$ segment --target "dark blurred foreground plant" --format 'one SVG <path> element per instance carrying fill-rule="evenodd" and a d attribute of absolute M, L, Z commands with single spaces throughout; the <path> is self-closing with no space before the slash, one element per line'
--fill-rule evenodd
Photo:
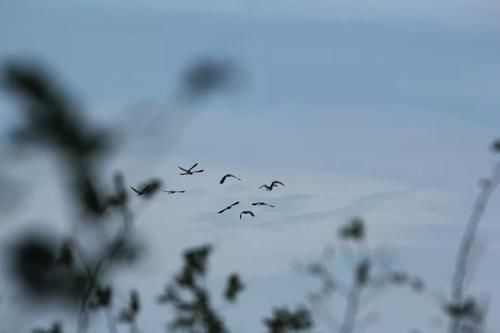
<path fill-rule="evenodd" d="M 264 319 L 265 326 L 267 327 L 269 333 L 277 333 L 298 332 L 312 328 L 313 324 L 311 314 L 308 309 L 304 307 L 300 307 L 293 311 L 287 310 L 289 309 L 285 307 L 281 307 L 275 309 L 271 318 Z"/>
<path fill-rule="evenodd" d="M 356 332 L 356 327 L 375 321 L 378 315 L 374 312 L 362 315 L 363 307 L 369 302 L 362 297 L 371 293 L 371 301 L 374 296 L 379 296 L 387 287 L 396 286 L 408 286 L 412 290 L 419 293 L 423 291 L 425 287 L 421 279 L 398 270 L 394 270 L 385 263 L 379 261 L 375 253 L 370 252 L 365 242 L 366 232 L 365 222 L 360 217 L 354 217 L 346 224 L 340 227 L 337 233 L 341 243 L 344 242 L 350 256 L 352 267 L 350 283 L 346 283 L 337 277 L 330 267 L 330 262 L 338 251 L 331 247 L 323 259 L 298 267 L 304 272 L 318 279 L 321 283 L 320 291 L 310 294 L 309 299 L 312 307 L 318 314 L 322 314 L 323 319 L 327 322 L 333 331 L 341 333 L 349 333 Z M 327 302 L 334 292 L 344 297 L 344 313 L 340 320 L 334 317 L 334 312 L 324 308 Z"/>
<path fill-rule="evenodd" d="M 174 307 L 175 317 L 169 324 L 169 328 L 173 331 L 190 332 L 224 333 L 228 331 L 222 319 L 213 306 L 209 293 L 206 289 L 204 281 L 207 272 L 208 258 L 212 250 L 210 246 L 206 245 L 188 250 L 184 253 L 184 265 L 180 272 L 174 277 L 174 282 L 168 285 L 163 294 L 159 296 L 158 301 L 161 304 L 169 304 Z M 244 288 L 237 274 L 231 274 L 228 279 L 226 291 L 224 295 L 225 299 L 230 302 L 234 302 L 239 294 Z"/>
<path fill-rule="evenodd" d="M 42 147 L 54 152 L 69 181 L 71 198 L 75 206 L 80 208 L 81 218 L 73 219 L 72 235 L 60 241 L 38 235 L 31 237 L 23 237 L 13 245 L 10 257 L 12 272 L 16 281 L 20 281 L 28 295 L 49 301 L 55 296 L 79 303 L 79 315 L 78 332 L 87 332 L 90 311 L 106 309 L 109 321 L 113 321 L 110 310 L 112 299 L 111 289 L 103 286 L 103 282 L 112 265 L 119 261 L 128 260 L 134 256 L 134 250 L 131 246 L 131 231 L 133 220 L 123 174 L 116 173 L 113 190 L 107 192 L 100 179 L 101 161 L 108 155 L 112 140 L 109 131 L 95 127 L 85 120 L 76 104 L 54 83 L 54 79 L 42 68 L 32 63 L 13 62 L 4 67 L 1 73 L 1 80 L 4 87 L 18 97 L 25 125 L 13 132 L 14 144 L 18 147 Z M 82 244 L 75 231 L 82 221 L 83 227 L 92 228 L 97 232 L 107 218 L 113 215 L 122 215 L 122 224 L 113 236 L 100 242 L 98 251 L 88 251 L 88 244 Z M 151 197 L 159 189 L 159 185 L 148 191 L 147 198 Z"/>
<path fill-rule="evenodd" d="M 455 269 L 451 286 L 451 296 L 450 301 L 443 306 L 445 313 L 449 318 L 448 333 L 483 332 L 486 325 L 485 321 L 487 308 L 478 301 L 477 297 L 471 296 L 465 296 L 466 282 L 470 279 L 472 262 L 471 256 L 479 226 L 491 198 L 500 183 L 500 161 L 496 163 L 490 176 L 480 181 L 480 191 L 477 197 L 460 243 L 455 264 Z M 500 153 L 500 140 L 496 140 L 492 145 L 493 152 Z"/>
<path fill-rule="evenodd" d="M 79 109 L 45 71 L 37 66 L 20 63 L 11 63 L 2 70 L 1 77 L 4 87 L 18 96 L 22 107 L 25 124 L 12 133 L 15 144 L 25 147 L 43 147 L 55 152 L 69 182 L 72 199 L 86 225 L 96 228 L 111 215 L 121 215 L 122 224 L 114 235 L 101 244 L 100 250 L 90 256 L 74 234 L 61 240 L 25 236 L 12 247 L 12 272 L 30 293 L 41 298 L 63 297 L 79 304 L 78 332 L 88 332 L 89 315 L 102 311 L 106 316 L 109 333 L 118 333 L 117 323 L 127 324 L 132 332 L 139 332 L 137 320 L 142 306 L 138 291 L 132 291 L 126 306 L 115 312 L 114 288 L 105 279 L 113 263 L 134 256 L 131 242 L 133 217 L 123 175 L 116 172 L 113 189 L 107 190 L 100 180 L 101 161 L 107 156 L 113 142 L 109 131 L 94 126 L 84 119 Z M 362 316 L 363 307 L 367 304 L 365 297 L 368 291 L 380 292 L 391 286 L 407 286 L 419 294 L 427 289 L 420 278 L 381 264 L 365 245 L 366 229 L 363 219 L 355 218 L 338 230 L 338 235 L 355 256 L 349 284 L 339 280 L 324 261 L 314 262 L 305 266 L 305 271 L 322 281 L 322 289 L 310 297 L 311 307 L 316 309 L 324 305 L 324 300 L 337 291 L 345 297 L 344 313 L 340 320 L 333 323 L 334 330 L 340 333 L 351 333 L 370 319 L 374 319 L 373 313 Z M 185 250 L 183 267 L 158 299 L 158 303 L 172 306 L 175 316 L 169 324 L 169 330 L 196 333 L 225 333 L 229 331 L 220 312 L 214 305 L 206 284 L 208 261 L 212 248 L 207 245 Z M 481 333 L 485 331 L 487 308 L 477 297 L 466 295 L 466 281 L 470 278 L 471 254 L 479 225 L 489 202 L 500 181 L 500 163 L 498 161 L 490 177 L 481 181 L 481 189 L 467 224 L 457 255 L 450 299 L 441 303 L 442 312 L 449 318 L 448 333 Z M 196 99 L 228 85 L 232 66 L 226 62 L 206 61 L 185 72 L 184 91 L 190 98 Z M 263 320 L 269 333 L 297 332 L 311 329 L 314 325 L 309 308 L 302 306 L 293 311 L 283 307 L 276 308 L 270 317 Z M 235 303 L 245 286 L 236 272 L 228 276 L 222 296 L 227 303 Z M 152 178 L 141 185 L 136 192 L 147 200 L 154 196 L 161 187 L 160 179 Z M 62 333 L 62 324 L 57 322 L 47 329 L 35 329 L 32 333 Z M 492 151 L 500 152 L 500 139 L 492 144 Z"/>

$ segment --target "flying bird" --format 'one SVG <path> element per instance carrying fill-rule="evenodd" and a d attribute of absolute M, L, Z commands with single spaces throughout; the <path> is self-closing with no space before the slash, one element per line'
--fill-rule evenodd
<path fill-rule="evenodd" d="M 255 217 L 254 213 L 252 211 L 248 211 L 249 210 L 245 211 L 242 211 L 240 214 L 240 220 L 242 217 L 242 215 L 246 215 L 247 214 L 253 216 L 251 217 Z"/>
<path fill-rule="evenodd" d="M 236 202 L 235 202 L 230 205 L 219 211 L 218 210 L 218 214 L 220 214 L 226 211 L 227 210 L 231 209 L 232 207 L 239 204 L 239 201 L 238 201 Z"/>
<path fill-rule="evenodd" d="M 153 194 L 157 191 L 161 184 L 162 183 L 158 180 L 154 179 L 150 181 L 141 186 L 141 189 L 137 189 L 131 186 L 129 187 L 139 196 L 143 196 L 141 195 L 149 196 Z"/>
<path fill-rule="evenodd" d="M 197 163 L 196 163 L 188 169 L 186 169 L 182 167 L 178 166 L 179 169 L 183 171 L 180 175 L 193 175 L 195 173 L 200 173 L 204 171 L 203 169 L 199 170 L 197 170 L 193 171 L 193 169 L 199 164 Z"/>
<path fill-rule="evenodd" d="M 273 208 L 274 207 L 276 206 L 269 204 L 268 204 L 264 202 L 256 202 L 252 203 L 252 206 L 268 206 Z"/>
<path fill-rule="evenodd" d="M 259 187 L 260 190 L 260 188 L 264 188 L 268 191 L 272 191 L 273 188 L 278 186 L 279 185 L 285 186 L 285 184 L 280 181 L 276 180 L 273 180 L 270 185 L 268 185 L 264 184 Z"/>
<path fill-rule="evenodd" d="M 230 177 L 233 178 L 237 179 L 237 180 L 241 181 L 241 179 L 231 174 L 228 174 L 224 175 L 221 179 L 219 183 L 222 184 L 224 183 L 226 179 Z"/>
<path fill-rule="evenodd" d="M 183 190 L 165 190 L 162 192 L 165 192 L 169 194 L 181 193 L 185 193 L 185 191 Z"/>

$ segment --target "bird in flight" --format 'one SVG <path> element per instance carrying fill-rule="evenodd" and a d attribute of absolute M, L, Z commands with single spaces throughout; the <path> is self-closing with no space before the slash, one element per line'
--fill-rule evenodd
<path fill-rule="evenodd" d="M 162 183 L 158 180 L 153 179 L 147 183 L 142 186 L 141 189 L 137 189 L 131 186 L 129 187 L 139 196 L 143 196 L 141 195 L 149 196 L 153 194 L 153 193 L 157 191 L 161 184 Z"/>
<path fill-rule="evenodd" d="M 162 192 L 165 192 L 169 194 L 181 193 L 185 193 L 185 191 L 183 190 L 165 190 Z"/>
<path fill-rule="evenodd" d="M 273 208 L 274 207 L 276 206 L 269 204 L 268 204 L 264 202 L 256 202 L 252 203 L 252 206 L 268 206 Z"/>
<path fill-rule="evenodd" d="M 178 166 L 179 169 L 183 171 L 180 175 L 193 175 L 195 173 L 200 173 L 204 171 L 203 169 L 193 171 L 193 169 L 199 164 L 197 163 L 196 163 L 188 169 L 186 169 L 182 167 Z"/>
<path fill-rule="evenodd" d="M 251 217 L 255 217 L 254 213 L 252 211 L 246 210 L 247 211 L 242 211 L 240 214 L 240 220 L 242 217 L 242 215 L 246 215 L 247 214 L 253 216 Z"/>
<path fill-rule="evenodd" d="M 285 184 L 280 181 L 276 180 L 273 180 L 270 185 L 268 185 L 264 184 L 259 187 L 260 190 L 260 188 L 264 188 L 268 191 L 272 191 L 273 188 L 278 186 L 279 185 L 285 186 Z"/>
<path fill-rule="evenodd" d="M 226 211 L 227 210 L 231 209 L 232 207 L 239 204 L 239 201 L 235 202 L 228 206 L 218 212 L 218 214 L 220 214 Z"/>
<path fill-rule="evenodd" d="M 219 183 L 222 184 L 224 183 L 226 179 L 230 177 L 233 178 L 237 179 L 237 180 L 241 181 L 241 179 L 231 174 L 228 174 L 224 175 L 221 179 Z"/>

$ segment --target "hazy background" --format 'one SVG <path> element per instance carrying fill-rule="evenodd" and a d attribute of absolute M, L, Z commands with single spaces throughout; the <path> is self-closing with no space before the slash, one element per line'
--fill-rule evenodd
<path fill-rule="evenodd" d="M 494 160 L 487 147 L 500 133 L 500 3 L 493 1 L 250 1 L 174 1 L 76 0 L 16 1 L 0 0 L 0 62 L 22 58 L 33 59 L 49 66 L 64 87 L 75 96 L 93 121 L 126 130 L 122 146 L 106 166 L 106 176 L 120 168 L 131 185 L 153 176 L 163 178 L 168 188 L 188 190 L 182 197 L 162 194 L 146 205 L 138 204 L 137 230 L 148 245 L 146 258 L 140 265 L 116 275 L 125 297 L 130 286 L 140 290 L 145 300 L 153 300 L 180 262 L 180 252 L 187 246 L 210 242 L 215 244 L 211 287 L 221 289 L 221 277 L 234 270 L 240 272 L 249 286 L 236 308 L 228 311 L 229 322 L 236 332 L 261 332 L 261 319 L 273 305 L 299 302 L 315 284 L 290 267 L 290 263 L 314 259 L 334 237 L 336 228 L 353 215 L 362 215 L 367 221 L 370 245 L 394 252 L 396 264 L 423 276 L 433 288 L 447 294 L 458 242 L 478 188 L 478 178 L 488 175 Z M 1 147 L 0 169 L 24 185 L 18 188 L 24 209 L 15 211 L 13 203 L 1 204 L 0 243 L 8 242 L 10 235 L 29 223 L 48 224 L 57 232 L 68 233 L 61 180 L 49 159 L 42 155 L 20 164 Z M 425 331 L 444 330 L 432 320 L 441 310 L 430 302 L 403 291 L 393 291 L 373 305 L 382 309 L 380 322 L 366 330 L 372 332 L 405 332 L 418 327 Z M 479 233 L 483 248 L 472 289 L 491 296 L 490 331 L 500 330 L 498 272 L 500 203 L 497 195 L 492 202 Z M 198 103 L 183 101 L 178 81 L 186 66 L 208 57 L 230 61 L 239 70 L 237 82 L 228 89 Z M 20 332 L 67 315 L 49 310 L 23 320 L 24 308 L 3 278 L 0 287 L 0 323 L 7 332 Z M 276 203 L 276 209 L 258 209 L 252 221 L 239 221 L 236 210 L 221 216 L 215 212 L 237 199 L 248 205 L 254 198 Z M 139 320 L 143 332 L 164 332 L 166 310 L 149 302 Z M 10 97 L 0 94 L 0 131 L 19 121 Z M 197 163 L 207 172 L 191 177 L 180 177 L 176 166 Z M 258 186 L 280 178 L 287 186 L 269 193 L 258 191 Z M 218 181 L 228 171 L 244 180 L 219 186 Z M 0 200 L 14 194 L 0 189 Z M 64 325 L 71 330 L 71 318 Z"/>

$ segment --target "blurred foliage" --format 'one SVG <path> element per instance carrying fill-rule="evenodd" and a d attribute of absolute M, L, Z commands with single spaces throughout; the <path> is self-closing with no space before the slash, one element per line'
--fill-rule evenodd
<path fill-rule="evenodd" d="M 13 245 L 6 252 L 12 277 L 29 296 L 42 300 L 60 299 L 80 306 L 79 332 L 87 332 L 89 311 L 102 310 L 109 315 L 109 331 L 115 332 L 113 312 L 115 292 L 112 283 L 103 283 L 113 264 L 122 261 L 130 262 L 137 257 L 140 249 L 133 241 L 131 233 L 133 222 L 128 191 L 123 174 L 118 172 L 114 176 L 112 189 L 107 189 L 101 181 L 102 162 L 107 158 L 117 142 L 109 129 L 99 127 L 85 119 L 80 108 L 48 72 L 37 64 L 24 62 L 9 62 L 0 72 L 1 85 L 18 98 L 22 117 L 22 125 L 11 133 L 12 143 L 19 148 L 43 148 L 54 152 L 69 183 L 71 203 L 82 213 L 78 222 L 83 221 L 99 233 L 102 223 L 108 215 L 119 213 L 123 219 L 117 232 L 93 251 L 85 251 L 76 234 L 58 239 L 45 233 L 25 234 L 13 241 Z M 357 216 L 337 230 L 337 235 L 353 251 L 354 257 L 349 283 L 342 282 L 324 260 L 305 264 L 305 272 L 321 281 L 321 289 L 310 297 L 312 309 L 337 292 L 345 298 L 344 312 L 334 331 L 342 333 L 352 333 L 364 322 L 360 315 L 367 291 L 384 291 L 386 287 L 405 286 L 417 293 L 425 295 L 430 290 L 420 277 L 380 263 L 367 246 L 365 222 Z M 158 298 L 158 303 L 173 307 L 174 317 L 168 324 L 170 330 L 197 333 L 224 333 L 229 332 L 220 311 L 215 306 L 207 286 L 208 260 L 212 251 L 210 244 L 185 250 L 182 267 Z M 458 255 L 450 300 L 440 304 L 444 314 L 450 319 L 449 333 L 482 333 L 488 308 L 472 296 L 465 298 L 465 280 L 470 274 L 471 261 L 469 257 L 478 226 L 490 198 L 500 181 L 500 164 L 497 164 L 491 177 L 481 180 L 481 190 L 465 231 Z M 230 61 L 206 58 L 194 63 L 182 73 L 181 90 L 188 101 L 198 101 L 214 92 L 231 88 L 236 81 L 237 67 Z M 313 310 L 305 306 L 292 310 L 284 306 L 275 309 L 263 322 L 269 333 L 295 332 L 313 329 Z M 116 321 L 130 325 L 131 332 L 138 332 L 137 319 L 141 309 L 141 301 L 138 291 L 132 290 L 127 305 L 117 312 Z M 234 305 L 246 287 L 238 273 L 228 275 L 221 297 L 228 305 Z M 162 187 L 162 179 L 151 178 L 132 190 L 144 199 L 151 199 Z M 36 328 L 31 333 L 62 333 L 62 324 L 56 321 L 49 329 Z M 495 153 L 500 152 L 500 140 L 496 140 L 490 147 Z M 1 179 L 1 184 L 10 191 L 13 186 Z M 330 249 L 329 254 L 338 253 Z"/>
<path fill-rule="evenodd" d="M 98 216 L 103 212 L 102 201 L 96 178 L 98 158 L 103 156 L 111 146 L 111 136 L 105 130 L 96 128 L 85 122 L 78 108 L 61 89 L 54 84 L 54 79 L 42 68 L 32 63 L 19 63 L 11 62 L 4 67 L 1 73 L 2 81 L 7 89 L 19 98 L 24 118 L 25 125 L 14 132 L 13 137 L 16 143 L 33 146 L 44 145 L 48 146 L 58 153 L 64 164 L 64 169 L 69 175 L 76 204 L 86 213 Z"/>
<path fill-rule="evenodd" d="M 50 328 L 46 329 L 37 328 L 32 330 L 32 333 L 63 333 L 62 324 L 59 322 L 55 322 Z"/>
<path fill-rule="evenodd" d="M 407 286 L 413 291 L 419 293 L 425 290 L 424 283 L 420 278 L 392 268 L 385 263 L 383 264 L 378 260 L 375 252 L 371 251 L 366 245 L 366 234 L 364 221 L 358 217 L 354 217 L 345 224 L 339 227 L 337 233 L 340 240 L 346 240 L 351 253 L 350 259 L 352 260 L 351 282 L 345 282 L 336 276 L 335 271 L 330 267 L 333 256 L 336 252 L 334 247 L 330 247 L 325 253 L 325 257 L 307 264 L 298 266 L 302 271 L 320 281 L 320 290 L 309 294 L 309 298 L 312 308 L 320 312 L 325 313 L 322 309 L 328 304 L 327 300 L 335 294 L 344 297 L 344 315 L 339 319 L 334 318 L 335 314 L 331 311 L 326 310 L 328 322 L 335 323 L 332 328 L 335 332 L 348 333 L 356 332 L 356 327 L 373 323 L 378 317 L 376 313 L 363 317 L 359 316 L 365 305 L 364 294 L 380 295 L 387 287 L 396 286 Z"/>
<path fill-rule="evenodd" d="M 68 245 L 64 244 L 60 248 L 55 240 L 37 233 L 38 234 L 26 234 L 16 241 L 10 250 L 8 256 L 10 263 L 11 271 L 14 275 L 15 281 L 23 286 L 28 295 L 39 299 L 48 298 L 61 298 L 65 300 L 73 302 L 77 300 L 82 296 L 85 289 L 89 283 L 88 277 L 85 271 L 79 267 L 72 265 L 72 257 Z"/>
<path fill-rule="evenodd" d="M 174 282 L 168 285 L 163 294 L 159 296 L 158 301 L 161 304 L 169 304 L 173 306 L 175 311 L 175 317 L 169 324 L 169 328 L 173 331 L 180 331 L 197 333 L 201 332 L 214 333 L 223 333 L 228 331 L 222 319 L 213 306 L 209 293 L 206 288 L 204 282 L 208 264 L 208 258 L 212 250 L 211 246 L 206 245 L 187 250 L 184 254 L 184 264 L 182 270 L 174 277 Z M 182 297 L 187 293 L 188 297 Z"/>
<path fill-rule="evenodd" d="M 135 322 L 138 315 L 140 311 L 140 302 L 139 295 L 137 291 L 134 290 L 130 292 L 130 293 L 128 306 L 126 308 L 122 309 L 119 315 L 119 321 L 131 324 Z"/>
<path fill-rule="evenodd" d="M 238 274 L 234 273 L 228 277 L 226 288 L 224 294 L 225 299 L 229 302 L 235 302 L 237 298 L 237 297 L 244 289 L 244 285 L 241 280 Z"/>
<path fill-rule="evenodd" d="M 497 140 L 493 142 L 492 146 L 491 146 L 493 151 L 498 152 L 500 152 L 500 139 L 497 139 Z"/>
<path fill-rule="evenodd" d="M 282 307 L 280 308 L 274 309 L 272 317 L 264 319 L 265 326 L 267 327 L 269 333 L 277 333 L 298 332 L 306 330 L 312 328 L 313 324 L 311 313 L 306 308 L 302 307 L 299 308 L 294 311 L 290 311 L 287 307 Z"/>
<path fill-rule="evenodd" d="M 339 235 L 343 238 L 348 240 L 359 241 L 363 240 L 365 236 L 365 229 L 364 222 L 361 218 L 357 217 L 354 217 L 347 225 L 343 226 L 339 229 Z"/>
<path fill-rule="evenodd" d="M 238 73 L 237 66 L 229 60 L 224 60 L 213 58 L 199 58 L 182 73 L 181 83 L 182 81 L 182 89 L 189 99 L 194 100 L 204 97 L 211 93 L 227 89 L 234 86 L 238 78 Z"/>
<path fill-rule="evenodd" d="M 107 286 L 103 287 L 99 286 L 95 288 L 94 292 L 93 297 L 89 303 L 89 308 L 96 310 L 102 308 L 108 308 L 112 306 L 112 302 L 113 292 L 111 286 Z"/>

